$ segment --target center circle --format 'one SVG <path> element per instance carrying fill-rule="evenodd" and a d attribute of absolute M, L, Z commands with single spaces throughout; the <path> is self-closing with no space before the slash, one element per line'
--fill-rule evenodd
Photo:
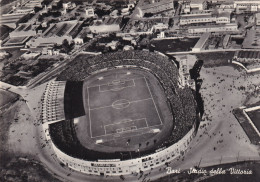
<path fill-rule="evenodd" d="M 130 105 L 130 101 L 129 101 L 125 99 L 120 99 L 122 100 L 118 100 L 112 103 L 112 107 L 116 109 L 122 109 L 128 107 Z"/>

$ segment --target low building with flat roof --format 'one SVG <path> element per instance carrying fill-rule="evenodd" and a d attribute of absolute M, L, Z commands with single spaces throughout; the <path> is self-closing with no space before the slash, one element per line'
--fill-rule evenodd
<path fill-rule="evenodd" d="M 200 38 L 199 40 L 192 49 L 193 52 L 200 52 L 203 48 L 209 37 L 210 37 L 211 33 L 204 33 Z"/>
<path fill-rule="evenodd" d="M 194 24 L 205 23 L 213 23 L 211 22 L 218 23 L 230 23 L 230 13 L 228 12 L 224 12 L 215 14 L 210 13 L 198 14 L 186 15 L 182 15 L 180 18 L 180 25 Z"/>
<path fill-rule="evenodd" d="M 30 7 L 27 7 L 23 6 L 25 7 L 20 7 L 15 9 L 13 12 L 13 14 L 28 14 L 35 13 L 34 8 Z"/>
<path fill-rule="evenodd" d="M 31 48 L 40 47 L 44 47 L 49 46 L 55 44 L 61 45 L 64 40 L 67 39 L 69 43 L 70 42 L 75 38 L 81 29 L 82 23 L 84 22 L 80 21 L 75 20 L 71 21 L 67 21 L 56 23 L 51 24 L 49 28 L 41 35 L 32 39 L 26 43 L 27 46 Z"/>
<path fill-rule="evenodd" d="M 207 5 L 207 1 L 205 0 L 191 0 L 190 3 L 190 7 L 195 9 L 202 10 L 206 9 Z"/>
<path fill-rule="evenodd" d="M 223 33 L 230 32 L 238 32 L 238 28 L 237 24 L 233 23 L 229 23 L 231 24 L 224 24 L 208 25 L 193 26 L 189 26 L 188 29 L 188 33 L 193 34 L 199 34 L 207 32 Z"/>
<path fill-rule="evenodd" d="M 18 24 L 25 20 L 28 16 L 28 14 L 26 13 L 22 14 L 2 14 L 0 18 L 0 25 L 5 25 L 11 28 L 15 28 L 14 29 L 18 26 Z"/>
<path fill-rule="evenodd" d="M 93 33 L 106 33 L 119 32 L 121 29 L 120 25 L 122 21 L 122 17 L 113 18 L 109 17 L 106 17 L 101 20 L 94 20 L 89 27 L 90 31 Z"/>
<path fill-rule="evenodd" d="M 41 9 L 42 5 L 41 3 L 44 1 L 42 0 L 30 0 L 23 6 L 31 8 L 38 7 L 40 7 Z"/>
<path fill-rule="evenodd" d="M 85 13 L 86 11 L 86 16 L 87 18 L 94 17 L 95 16 L 93 7 L 89 6 L 87 8 L 86 6 Z"/>
<path fill-rule="evenodd" d="M 19 26 L 13 31 L 9 34 L 11 38 L 18 37 L 34 36 L 37 34 L 36 30 L 38 26 L 39 25 L 33 25 L 26 23 L 21 23 L 23 24 L 19 24 Z"/>

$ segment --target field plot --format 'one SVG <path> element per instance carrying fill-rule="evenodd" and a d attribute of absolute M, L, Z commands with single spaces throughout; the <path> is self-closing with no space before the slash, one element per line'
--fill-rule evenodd
<path fill-rule="evenodd" d="M 158 112 L 157 107 L 155 103 L 146 79 L 144 76 L 139 78 L 127 79 L 122 79 L 114 80 L 105 84 L 97 85 L 86 88 L 88 95 L 87 101 L 88 111 L 89 115 L 90 129 L 90 134 L 92 138 L 99 137 L 116 134 L 120 134 L 127 133 L 135 131 L 146 128 L 162 125 L 162 121 Z"/>

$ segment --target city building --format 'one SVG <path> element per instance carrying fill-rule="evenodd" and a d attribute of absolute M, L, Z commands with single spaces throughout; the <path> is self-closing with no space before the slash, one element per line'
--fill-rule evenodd
<path fill-rule="evenodd" d="M 234 4 L 232 3 L 230 3 L 226 2 L 228 3 L 223 3 L 217 7 L 217 10 L 219 13 L 224 12 L 229 12 L 229 13 L 233 12 L 235 8 L 234 9 Z"/>
<path fill-rule="evenodd" d="M 207 1 L 205 0 L 191 0 L 190 3 L 190 8 L 193 9 L 203 10 L 206 9 L 207 5 Z"/>
<path fill-rule="evenodd" d="M 122 17 L 113 18 L 109 17 L 106 17 L 101 20 L 94 20 L 89 27 L 90 31 L 93 33 L 106 33 L 119 32 L 121 29 L 120 25 L 122 20 Z"/>
<path fill-rule="evenodd" d="M 235 8 L 239 11 L 251 11 L 255 12 L 259 10 L 260 10 L 260 1 L 258 0 L 234 0 L 234 8 Z"/>
<path fill-rule="evenodd" d="M 13 12 L 12 14 L 30 14 L 35 13 L 34 8 L 30 7 L 18 7 L 20 8 L 16 8 Z"/>
<path fill-rule="evenodd" d="M 69 43 L 70 42 L 76 37 L 81 28 L 83 22 L 75 20 L 71 21 L 67 21 L 56 23 L 51 24 L 47 30 L 41 35 L 37 37 L 30 39 L 31 40 L 27 42 L 26 45 L 31 48 L 42 47 L 50 46 L 56 44 L 61 45 L 64 40 L 67 39 Z"/>
<path fill-rule="evenodd" d="M 228 32 L 238 32 L 238 28 L 237 24 L 233 23 L 229 23 L 231 24 L 224 24 L 208 25 L 193 26 L 189 26 L 188 29 L 188 33 L 193 34 L 199 34 L 207 32 L 225 33 Z"/>
<path fill-rule="evenodd" d="M 19 24 L 19 25 L 14 31 L 10 32 L 9 36 L 11 37 L 9 38 L 22 37 L 26 37 L 35 36 L 37 33 L 37 27 L 39 26 L 35 25 L 33 25 L 26 23 L 22 23 L 24 24 Z"/>
<path fill-rule="evenodd" d="M 85 9 L 86 13 L 86 17 L 88 18 L 93 17 L 95 16 L 93 7 L 86 7 L 86 11 Z"/>
<path fill-rule="evenodd" d="M 93 38 L 93 36 L 91 37 L 92 34 L 91 33 L 88 27 L 84 27 L 80 32 L 74 39 L 75 44 L 82 44 L 84 43 L 84 39 L 87 38 Z"/>
<path fill-rule="evenodd" d="M 216 14 L 209 13 L 205 14 L 191 15 L 182 15 L 180 18 L 180 25 L 194 24 L 203 23 L 213 23 L 211 22 L 218 23 L 230 23 L 230 13 L 228 12 L 224 12 Z"/>
<path fill-rule="evenodd" d="M 260 26 L 260 13 L 256 13 L 255 17 L 256 25 L 259 26 Z"/>
<path fill-rule="evenodd" d="M 67 2 L 62 4 L 63 8 L 63 9 L 67 10 L 68 9 L 72 9 L 76 7 L 76 4 L 75 3 Z"/>
<path fill-rule="evenodd" d="M 19 23 L 23 22 L 26 18 L 28 18 L 29 15 L 27 14 L 2 14 L 0 20 L 0 25 L 5 25 L 11 28 L 15 28 L 14 29 L 17 27 Z"/>
<path fill-rule="evenodd" d="M 143 2 L 143 3 L 140 7 L 141 11 L 142 9 L 143 14 L 148 13 L 154 13 L 152 14 L 160 13 L 168 11 L 174 10 L 174 7 L 173 0 L 151 0 L 147 1 Z"/>
<path fill-rule="evenodd" d="M 40 4 L 44 1 L 42 0 L 30 0 L 23 6 L 30 8 L 38 7 L 42 7 L 42 4 Z"/>

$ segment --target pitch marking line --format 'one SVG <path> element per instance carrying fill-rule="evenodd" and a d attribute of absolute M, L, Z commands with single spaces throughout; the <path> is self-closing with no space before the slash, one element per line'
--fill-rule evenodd
<path fill-rule="evenodd" d="M 131 80 L 133 84 L 128 86 L 124 86 L 119 88 L 110 89 L 106 90 L 107 89 L 101 90 L 101 85 L 98 85 L 99 89 L 99 92 L 104 92 L 113 91 L 117 91 L 130 87 L 135 87 L 135 85 L 136 85 L 134 80 Z M 109 86 L 116 86 L 112 84 L 113 85 L 106 85 Z M 125 82 L 122 84 L 121 85 L 125 84 Z"/>
<path fill-rule="evenodd" d="M 92 139 L 92 135 L 91 122 L 90 109 L 89 100 L 89 90 L 87 87 L 88 99 L 88 112 L 90 125 L 90 135 Z"/>
<path fill-rule="evenodd" d="M 122 81 L 131 81 L 136 80 L 143 79 L 146 77 L 141 77 L 137 78 L 127 79 L 122 79 Z M 108 84 L 109 83 L 105 83 L 103 84 L 99 84 L 91 86 L 87 86 L 87 88 L 91 88 L 99 86 L 105 86 L 103 85 L 107 86 Z"/>
<path fill-rule="evenodd" d="M 157 124 L 159 125 L 155 125 L 147 127 L 140 128 L 136 130 L 133 131 L 136 132 L 140 130 L 143 130 L 149 128 L 149 129 L 154 128 L 158 126 L 162 126 L 162 124 Z M 121 133 L 115 133 L 117 134 L 112 133 L 111 134 L 101 135 L 93 137 L 91 138 L 97 138 L 109 136 L 119 134 L 123 134 Z M 143 132 L 135 135 L 131 135 L 131 137 L 133 137 L 149 133 L 150 132 L 143 133 Z M 128 136 L 119 136 L 122 138 L 126 138 L 130 136 Z"/>
<path fill-rule="evenodd" d="M 116 123 L 105 125 L 104 126 L 105 136 L 109 135 L 107 134 L 107 130 L 106 128 L 107 126 L 111 126 L 121 124 L 132 122 L 138 121 L 137 122 L 141 120 L 142 121 L 144 120 L 146 124 L 146 127 L 142 127 L 137 129 L 137 125 L 136 127 L 135 125 L 136 129 L 133 130 L 136 130 L 144 128 L 149 128 L 150 126 L 148 125 L 147 118 L 139 118 L 141 119 L 129 120 L 123 121 Z M 132 131 L 132 129 L 130 130 L 118 132 L 116 133 L 123 133 Z M 124 128 L 119 128 L 117 129 L 116 130 L 116 131 L 121 130 Z"/>
<path fill-rule="evenodd" d="M 89 109 L 90 111 L 95 110 L 97 110 L 110 107 L 114 108 L 113 105 L 108 105 L 110 106 L 105 106 L 94 108 L 90 108 L 89 106 Z M 153 99 L 154 98 L 149 98 L 145 99 L 132 101 L 129 101 L 129 104 L 138 102 L 145 101 Z"/>
<path fill-rule="evenodd" d="M 160 116 L 156 105 L 154 101 L 153 96 L 152 97 L 151 91 L 148 85 L 146 78 L 144 78 L 148 89 L 151 97 L 154 104 L 154 106 L 156 110 L 156 111 L 162 125 L 162 121 Z"/>
<path fill-rule="evenodd" d="M 104 125 L 104 128 L 108 126 L 113 126 L 114 125 L 126 123 L 135 121 L 144 120 L 146 121 L 147 124 L 147 122 L 146 119 L 147 118 L 139 118 L 141 119 L 130 120 L 132 119 L 128 120 L 124 120 L 120 122 L 115 123 L 106 125 Z M 147 126 L 148 126 L 149 125 L 147 125 Z"/>

